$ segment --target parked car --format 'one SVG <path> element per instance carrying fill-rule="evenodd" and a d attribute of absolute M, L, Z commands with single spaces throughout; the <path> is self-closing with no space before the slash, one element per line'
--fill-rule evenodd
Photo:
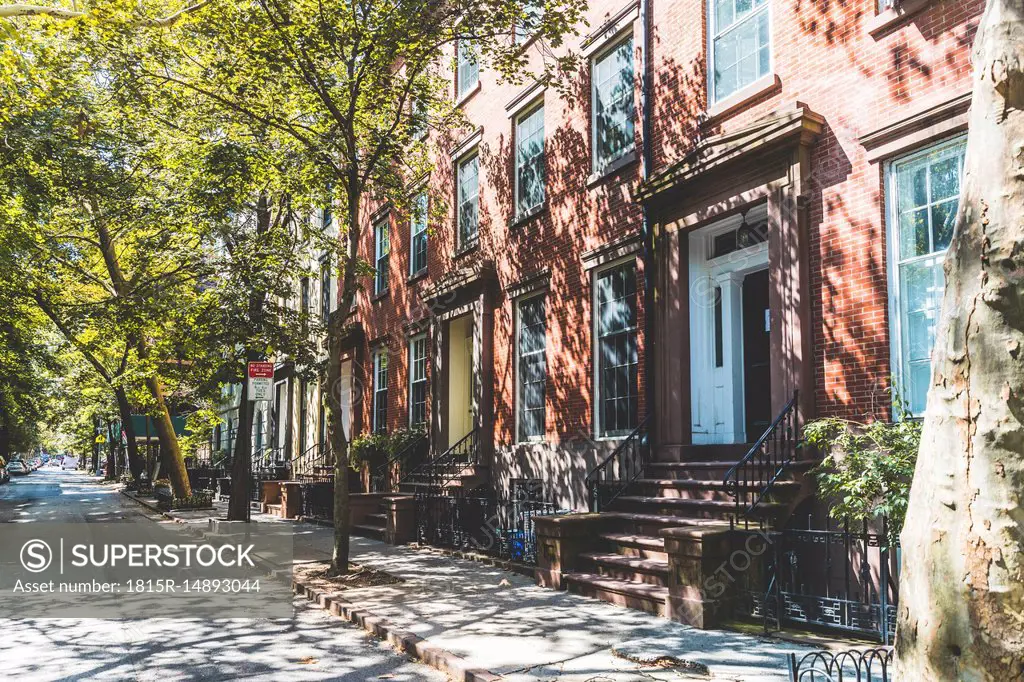
<path fill-rule="evenodd" d="M 13 460 L 6 466 L 6 471 L 11 475 L 26 475 L 32 471 L 23 460 Z"/>
<path fill-rule="evenodd" d="M 10 475 L 7 470 L 6 465 L 0 465 L 0 484 L 6 483 L 10 481 Z M 2 463 L 2 458 L 0 458 L 0 463 Z"/>

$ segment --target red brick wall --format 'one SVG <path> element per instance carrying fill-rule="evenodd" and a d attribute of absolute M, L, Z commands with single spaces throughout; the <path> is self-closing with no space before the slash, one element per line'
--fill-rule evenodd
<path fill-rule="evenodd" d="M 809 222 L 814 366 L 818 413 L 852 416 L 887 413 L 890 371 L 883 179 L 883 164 L 869 163 L 858 137 L 932 102 L 944 100 L 969 89 L 969 50 L 983 0 L 940 0 L 876 39 L 868 33 L 868 23 L 876 14 L 875 1 L 771 0 L 773 67 L 781 86 L 703 127 L 705 136 L 736 129 L 783 104 L 798 100 L 825 118 L 827 128 L 813 151 Z M 447 218 L 430 223 L 428 278 L 408 284 L 409 223 L 407 217 L 391 212 L 391 287 L 385 299 L 374 300 L 369 279 L 357 305 L 369 345 L 386 338 L 390 351 L 389 425 L 393 428 L 407 424 L 407 323 L 429 315 L 416 291 L 472 259 L 494 260 L 499 283 L 494 319 L 494 406 L 495 438 L 498 448 L 514 442 L 514 308 L 503 290 L 523 276 L 546 265 L 551 271 L 548 317 L 547 441 L 550 447 L 573 443 L 569 449 L 579 453 L 582 434 L 592 434 L 592 287 L 580 254 L 640 229 L 641 212 L 628 196 L 639 179 L 639 163 L 590 187 L 590 64 L 583 59 L 584 68 L 571 81 L 567 98 L 549 88 L 544 98 L 547 172 L 547 210 L 524 225 L 508 228 L 513 202 L 512 165 L 513 124 L 504 108 L 525 86 L 498 83 L 485 64 L 481 69 L 481 88 L 462 105 L 472 127 L 481 127 L 480 248 L 454 260 L 454 193 L 450 152 L 461 135 L 435 140 L 437 167 L 431 179 L 434 194 L 448 202 Z M 652 2 L 653 142 L 656 169 L 679 159 L 694 142 L 700 114 L 706 109 L 706 3 L 699 0 Z M 596 0 L 589 5 L 587 34 L 625 6 L 623 0 Z M 545 456 L 543 449 L 507 451 L 512 461 Z M 367 219 L 362 252 L 373 259 L 373 231 Z M 364 423 L 369 424 L 369 372 L 365 376 Z M 548 473 L 559 477 L 570 472 L 546 467 Z M 639 59 L 639 23 L 633 29 Z M 641 129 L 637 96 L 637 137 Z"/>

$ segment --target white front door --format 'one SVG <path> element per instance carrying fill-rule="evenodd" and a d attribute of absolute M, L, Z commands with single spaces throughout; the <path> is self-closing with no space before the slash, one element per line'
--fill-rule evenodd
<path fill-rule="evenodd" d="M 448 441 L 449 448 L 471 432 L 474 426 L 475 418 L 473 407 L 473 386 L 474 382 L 473 363 L 473 319 L 471 314 L 453 319 L 449 324 L 448 404 Z"/>
<path fill-rule="evenodd" d="M 690 233 L 689 239 L 689 271 L 691 406 L 692 440 L 694 444 L 719 444 L 747 442 L 744 407 L 743 316 L 743 282 L 746 275 L 766 268 L 768 263 L 767 241 L 759 241 L 747 247 L 730 250 L 715 239 L 724 236 L 726 243 L 741 224 L 742 216 L 736 215 Z M 756 207 L 747 212 L 747 220 L 757 220 L 763 229 L 764 207 Z"/>

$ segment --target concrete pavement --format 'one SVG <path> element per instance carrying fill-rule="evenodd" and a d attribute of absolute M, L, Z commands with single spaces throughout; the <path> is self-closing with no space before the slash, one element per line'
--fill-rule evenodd
<path fill-rule="evenodd" d="M 187 619 L 110 620 L 106 619 L 0 619 L 0 679 L 20 681 L 94 680 L 187 681 L 254 680 L 269 682 L 319 680 L 446 680 L 440 672 L 397 654 L 387 645 L 297 598 L 294 619 L 268 619 L 262 618 L 209 620 Z M 117 486 L 103 485 L 83 474 L 43 468 L 0 487 L 0 522 L 99 522 L 152 523 L 145 509 L 119 494 Z"/>
<path fill-rule="evenodd" d="M 739 680 L 746 682 L 785 682 L 787 675 L 786 653 L 808 653 L 811 648 L 731 631 L 701 631 L 637 611 L 568 593 L 537 587 L 530 578 L 475 562 L 452 558 L 435 551 L 398 547 L 359 537 L 351 537 L 351 561 L 403 578 L 400 584 L 343 590 L 341 597 L 355 607 L 387 620 L 393 628 L 411 633 L 462 658 L 469 668 L 487 670 L 505 680 L 520 682 L 587 682 L 698 679 Z M 288 525 L 295 538 L 295 556 L 297 562 L 326 561 L 330 558 L 333 529 L 282 520 L 264 515 L 253 515 L 255 522 Z M 652 660 L 666 656 L 684 664 L 675 669 L 639 664 L 633 660 Z M 209 514 L 190 512 L 175 515 L 188 522 L 202 525 Z"/>

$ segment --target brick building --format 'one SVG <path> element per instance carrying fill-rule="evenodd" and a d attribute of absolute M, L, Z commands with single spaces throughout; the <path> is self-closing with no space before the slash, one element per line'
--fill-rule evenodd
<path fill-rule="evenodd" d="M 601 0 L 587 9 L 589 25 L 575 45 L 583 64 L 567 91 L 499 83 L 485 65 L 459 54 L 451 88 L 472 126 L 453 139 L 435 139 L 437 167 L 413 205 L 441 202 L 412 216 L 384 207 L 367 216 L 363 255 L 380 270 L 359 295 L 347 364 L 355 433 L 425 424 L 437 454 L 474 431 L 492 482 L 500 490 L 513 478 L 540 479 L 561 506 L 585 508 L 584 476 L 650 413 L 655 417 L 653 440 L 659 449 L 754 441 L 799 388 L 803 414 L 889 418 L 891 376 L 914 411 L 920 410 L 927 381 L 927 354 L 941 290 L 941 260 L 955 213 L 969 93 L 969 48 L 982 6 L 980 0 L 924 1 L 877 8 L 871 0 L 826 5 L 771 0 L 647 3 Z M 524 49 L 540 60 L 540 47 L 527 41 Z M 644 249 L 645 209 L 651 248 Z"/>

